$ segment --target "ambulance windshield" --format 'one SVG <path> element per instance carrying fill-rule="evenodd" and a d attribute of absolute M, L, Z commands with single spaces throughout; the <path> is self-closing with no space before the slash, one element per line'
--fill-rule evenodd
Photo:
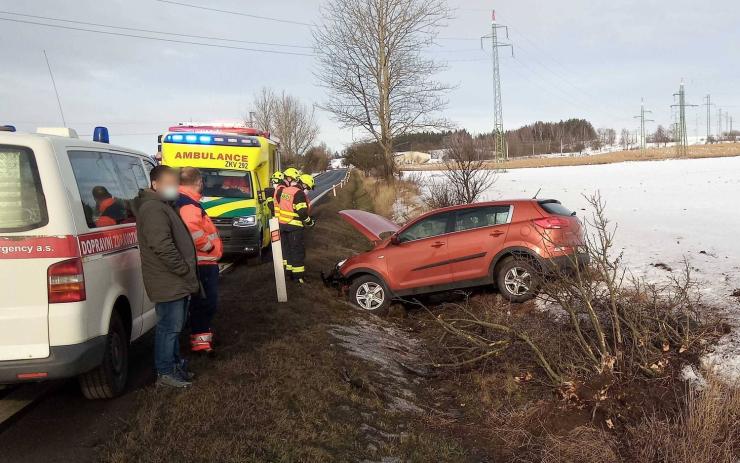
<path fill-rule="evenodd" d="M 205 197 L 217 197 L 247 199 L 253 199 L 253 191 L 250 172 L 246 171 L 220 170 L 218 169 L 200 169 L 203 177 L 204 187 L 202 195 Z"/>

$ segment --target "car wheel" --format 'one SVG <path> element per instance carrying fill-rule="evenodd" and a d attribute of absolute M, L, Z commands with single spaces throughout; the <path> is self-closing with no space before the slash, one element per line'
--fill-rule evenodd
<path fill-rule="evenodd" d="M 93 370 L 80 376 L 79 381 L 83 395 L 88 399 L 109 399 L 120 395 L 125 389 L 128 373 L 129 335 L 118 313 L 114 311 L 111 316 L 106 343 L 105 352 L 102 364 Z"/>
<path fill-rule="evenodd" d="M 537 268 L 533 265 L 531 261 L 525 258 L 517 258 L 512 256 L 506 258 L 497 266 L 498 270 L 496 277 L 496 281 L 500 294 L 509 301 L 519 303 L 524 302 L 533 298 L 537 295 L 539 279 Z"/>
<path fill-rule="evenodd" d="M 353 280 L 349 290 L 349 298 L 352 303 L 365 311 L 376 314 L 384 314 L 390 306 L 391 298 L 385 285 L 381 280 L 374 276 L 370 275 L 364 275 Z"/>

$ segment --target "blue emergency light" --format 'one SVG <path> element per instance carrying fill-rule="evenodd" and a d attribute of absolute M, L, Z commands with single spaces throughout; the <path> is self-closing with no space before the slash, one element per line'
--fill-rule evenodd
<path fill-rule="evenodd" d="M 107 128 L 102 126 L 98 126 L 94 128 L 93 141 L 108 144 L 109 142 L 109 132 Z"/>
<path fill-rule="evenodd" d="M 2 125 L 4 126 L 0 126 L 0 131 L 15 132 L 16 132 L 16 127 L 12 125 Z"/>
<path fill-rule="evenodd" d="M 250 136 L 233 135 L 223 136 L 216 136 L 208 134 L 188 133 L 172 133 L 165 136 L 163 140 L 166 143 L 181 143 L 207 145 L 233 146 L 252 147 L 257 147 L 261 146 L 259 141 L 256 137 Z"/>

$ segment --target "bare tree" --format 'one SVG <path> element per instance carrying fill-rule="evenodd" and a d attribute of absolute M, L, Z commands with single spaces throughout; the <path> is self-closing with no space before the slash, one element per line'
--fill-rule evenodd
<path fill-rule="evenodd" d="M 323 24 L 314 29 L 315 46 L 319 63 L 317 78 L 330 95 L 323 106 L 343 128 L 360 128 L 367 132 L 369 139 L 375 141 L 383 151 L 382 174 L 387 179 L 392 178 L 396 168 L 393 158 L 393 138 L 413 132 L 448 127 L 447 122 L 438 115 L 447 104 L 444 95 L 451 87 L 433 80 L 432 76 L 440 70 L 440 65 L 423 55 L 423 50 L 430 45 L 438 30 L 451 15 L 445 0 L 328 0 L 322 10 Z"/>
<path fill-rule="evenodd" d="M 475 139 L 466 133 L 456 133 L 445 138 L 445 161 L 446 169 L 443 173 L 445 181 L 437 182 L 432 181 L 427 187 L 423 200 L 429 208 L 434 208 L 473 203 L 480 199 L 481 195 L 496 182 L 497 171 L 487 168 L 486 161 L 490 156 L 492 150 L 491 139 Z"/>
<path fill-rule="evenodd" d="M 302 170 L 309 173 L 320 172 L 328 170 L 330 164 L 331 152 L 325 142 L 308 149 L 303 157 Z"/>
<path fill-rule="evenodd" d="M 260 129 L 269 131 L 280 138 L 282 152 L 286 159 L 293 162 L 297 156 L 302 156 L 312 145 L 316 139 L 319 131 L 314 109 L 309 107 L 297 98 L 284 92 L 279 94 L 269 88 L 262 88 L 254 97 L 253 103 L 255 116 L 254 120 Z"/>
<path fill-rule="evenodd" d="M 668 131 L 664 127 L 663 125 L 658 125 L 655 132 L 653 136 L 653 141 L 659 146 L 662 142 L 665 147 L 667 144 L 671 139 Z"/>
<path fill-rule="evenodd" d="M 620 137 L 620 143 L 621 147 L 625 150 L 629 150 L 631 143 L 631 137 L 628 129 L 624 128 L 621 130 Z"/>

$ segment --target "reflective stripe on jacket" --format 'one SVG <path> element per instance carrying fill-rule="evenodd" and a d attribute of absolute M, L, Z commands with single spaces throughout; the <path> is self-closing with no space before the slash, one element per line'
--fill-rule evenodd
<path fill-rule="evenodd" d="M 287 186 L 284 184 L 277 184 L 273 192 L 273 216 L 279 218 L 279 213 L 280 195 L 282 191 Z"/>
<path fill-rule="evenodd" d="M 197 256 L 198 265 L 217 264 L 223 253 L 223 245 L 216 227 L 206 213 L 199 201 L 200 195 L 186 188 L 180 187 L 180 196 L 177 202 L 177 208 L 190 233 L 196 248 Z"/>

